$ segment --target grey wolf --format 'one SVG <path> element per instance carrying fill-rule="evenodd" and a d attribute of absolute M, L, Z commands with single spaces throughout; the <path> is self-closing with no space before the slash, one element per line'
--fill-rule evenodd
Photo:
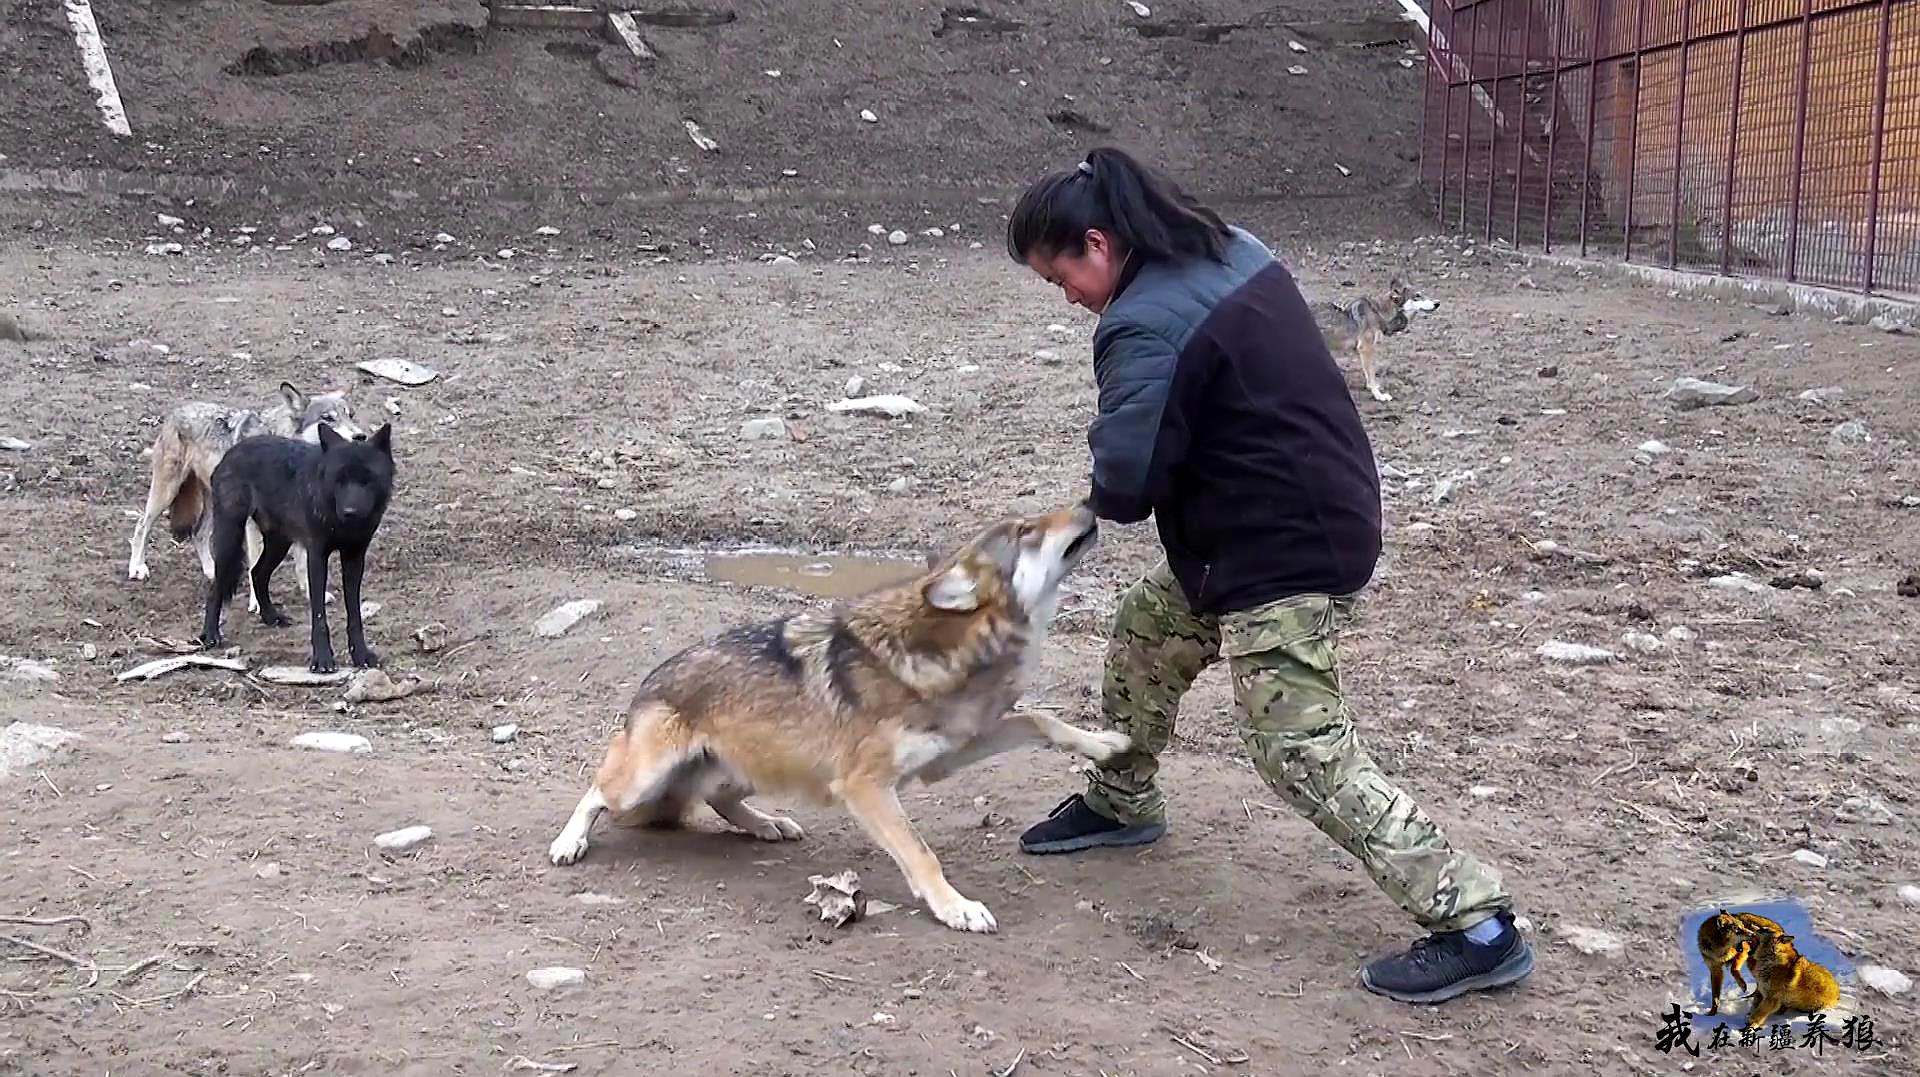
<path fill-rule="evenodd" d="M 163 511 L 169 513 L 170 531 L 177 542 L 192 538 L 206 579 L 213 580 L 214 570 L 206 505 L 212 472 L 228 450 L 242 438 L 265 434 L 298 438 L 317 444 L 319 426 L 330 425 L 345 438 L 364 435 L 355 421 L 352 404 L 342 389 L 311 396 L 282 381 L 277 403 L 259 411 L 196 401 L 182 403 L 164 419 L 150 451 L 151 480 L 146 505 L 130 539 L 129 580 L 145 580 L 151 575 L 145 556 L 149 533 Z M 249 563 L 257 560 L 260 549 L 259 530 L 250 524 L 246 532 Z M 304 549 L 292 551 L 303 594 L 307 585 Z M 258 596 L 249 592 L 249 612 L 258 612 Z"/>
<path fill-rule="evenodd" d="M 259 528 L 264 548 L 250 569 L 262 623 L 279 628 L 292 623 L 273 603 L 269 590 L 270 577 L 295 543 L 306 549 L 310 594 L 325 594 L 328 556 L 339 552 L 350 657 L 358 667 L 378 666 L 379 659 L 365 641 L 360 595 L 366 552 L 380 525 L 393 492 L 395 474 L 390 424 L 384 424 L 369 438 L 348 440 L 323 423 L 319 429 L 317 445 L 301 440 L 267 435 L 245 438 L 231 447 L 214 470 L 209 490 L 215 576 L 208 592 L 201 642 L 208 647 L 222 646 L 221 611 L 238 589 L 243 568 L 243 536 L 249 519 Z M 324 602 L 310 602 L 311 643 L 309 669 L 320 674 L 334 672 L 336 667 Z"/>
<path fill-rule="evenodd" d="M 1322 302 L 1314 306 L 1316 321 L 1329 348 L 1335 356 L 1357 355 L 1366 387 L 1374 399 L 1381 402 L 1390 402 L 1393 398 L 1381 387 L 1376 370 L 1378 348 L 1382 338 L 1405 331 L 1409 325 L 1405 305 L 1410 297 L 1406 287 L 1397 277 L 1392 279 L 1384 297 L 1362 296 L 1346 303 Z"/>
<path fill-rule="evenodd" d="M 554 864 L 572 864 L 585 853 L 594 821 L 609 810 L 630 825 L 678 825 L 693 802 L 702 800 L 724 820 L 762 841 L 798 840 L 804 832 L 798 823 L 747 804 L 750 794 L 792 794 L 823 806 L 839 803 L 902 870 L 912 891 L 944 925 L 963 931 L 994 932 L 998 925 L 986 906 L 957 892 L 905 814 L 896 790 L 911 778 L 932 783 L 976 762 L 1028 742 L 1044 741 L 1097 760 L 1127 748 L 1123 734 L 1085 731 L 1051 717 L 1009 710 L 1019 697 L 1056 608 L 1059 584 L 1096 542 L 1096 519 L 1083 505 L 1039 516 L 1005 519 L 981 531 L 950 556 L 931 558 L 925 575 L 822 613 L 800 613 L 733 629 L 667 658 L 644 679 L 588 787 L 548 851 Z"/>
<path fill-rule="evenodd" d="M 1130 749 L 1089 769 L 1087 785 L 1021 834 L 1022 851 L 1039 854 L 1155 842 L 1167 831 L 1165 804 L 1155 780 L 1179 705 L 1200 669 L 1220 662 L 1230 669 L 1242 736 L 1258 772 L 1285 802 L 1342 848 L 1428 935 L 1406 950 L 1375 959 L 1360 971 L 1363 987 L 1403 1002 L 1435 1002 L 1520 980 L 1532 969 L 1531 951 L 1514 924 L 1511 899 L 1493 870 L 1454 846 L 1414 800 L 1390 783 L 1366 753 L 1340 690 L 1338 635 L 1375 571 L 1382 546 L 1380 481 L 1356 399 L 1290 272 L 1256 236 L 1221 219 L 1167 179 L 1119 150 L 1100 147 L 1074 168 L 1048 176 L 1022 192 L 1007 220 L 1009 253 L 1076 303 L 1101 313 L 1092 338 L 1097 407 L 1087 435 L 1094 465 L 1090 503 L 1098 518 L 1126 524 L 1154 517 L 1166 560 L 1124 594 L 1113 622 L 1101 706 L 1108 728 L 1129 735 Z"/>
<path fill-rule="evenodd" d="M 1749 986 L 1742 973 L 1750 958 L 1755 935 L 1764 929 L 1785 935 L 1779 923 L 1753 913 L 1733 913 L 1721 908 L 1715 915 L 1705 918 L 1696 931 L 1697 950 L 1710 971 L 1710 1004 L 1707 1015 L 1717 1015 L 1724 975 L 1729 970 L 1743 991 Z"/>

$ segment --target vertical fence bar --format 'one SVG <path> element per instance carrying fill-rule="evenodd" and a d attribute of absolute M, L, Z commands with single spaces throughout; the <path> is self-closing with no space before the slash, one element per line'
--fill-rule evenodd
<path fill-rule="evenodd" d="M 1428 63 L 1430 75 L 1433 65 L 1445 59 L 1445 67 L 1441 76 L 1444 85 L 1441 154 L 1440 166 L 1437 175 L 1438 190 L 1436 221 L 1441 228 L 1445 225 L 1448 184 L 1447 167 L 1450 161 L 1452 104 L 1454 93 L 1452 54 L 1453 0 L 1435 0 L 1435 13 L 1430 18 L 1430 28 L 1437 28 L 1440 12 L 1446 13 L 1447 29 L 1444 34 L 1430 32 L 1428 36 Z"/>
<path fill-rule="evenodd" d="M 1885 119 L 1889 91 L 1892 0 L 1882 0 L 1874 106 L 1872 125 L 1869 187 L 1868 191 L 1863 294 L 1873 294 L 1876 285 L 1879 196 L 1884 153 Z"/>
<path fill-rule="evenodd" d="M 1505 0 L 1482 0 L 1482 4 L 1493 3 L 1497 12 L 1492 63 L 1492 74 L 1488 96 L 1488 105 L 1490 118 L 1485 213 L 1484 240 L 1490 245 L 1493 239 L 1493 215 L 1496 177 L 1499 164 L 1499 149 L 1503 130 L 1506 126 L 1500 106 L 1499 94 L 1502 83 L 1508 15 L 1512 5 Z"/>
<path fill-rule="evenodd" d="M 1584 259 L 1588 254 L 1589 232 L 1589 215 L 1592 202 L 1593 158 L 1593 145 L 1597 124 L 1597 90 L 1600 73 L 1600 55 L 1607 21 L 1604 17 L 1611 0 L 1591 0 L 1593 15 L 1591 22 L 1588 73 L 1589 86 L 1585 121 L 1584 158 L 1581 186 L 1582 197 L 1579 222 L 1579 255 Z"/>
<path fill-rule="evenodd" d="M 1645 42 L 1645 25 L 1649 0 L 1639 0 L 1636 19 L 1633 86 L 1633 102 L 1630 112 L 1627 179 L 1623 226 L 1623 240 L 1622 261 L 1631 262 L 1632 234 L 1637 182 L 1637 156 L 1638 144 L 1637 133 L 1640 122 L 1641 89 Z"/>
<path fill-rule="evenodd" d="M 1557 132 L 1561 122 L 1560 107 L 1560 88 L 1563 76 L 1562 63 L 1562 48 L 1564 37 L 1566 9 L 1569 0 L 1554 0 L 1553 44 L 1552 55 L 1553 70 L 1551 103 L 1549 112 L 1548 149 L 1544 198 L 1542 242 L 1543 252 L 1550 254 L 1552 249 L 1551 239 L 1553 196 L 1556 183 L 1557 147 Z"/>
<path fill-rule="evenodd" d="M 1799 73 L 1790 184 L 1789 232 L 1786 245 L 1787 281 L 1798 281 L 1798 245 L 1805 162 L 1804 153 L 1810 91 L 1811 49 L 1811 35 L 1813 12 L 1813 0 L 1803 0 L 1802 30 L 1799 59 Z"/>
<path fill-rule="evenodd" d="M 1519 74 L 1518 79 L 1518 126 L 1513 205 L 1512 240 L 1517 250 L 1521 244 L 1520 217 L 1521 197 L 1525 182 L 1525 158 L 1527 134 L 1528 88 L 1533 56 L 1531 35 L 1533 8 L 1533 0 L 1525 0 L 1525 11 L 1520 47 L 1518 51 Z"/>
<path fill-rule="evenodd" d="M 1477 41 L 1480 18 L 1479 7 L 1470 4 L 1466 9 L 1472 20 L 1472 28 L 1469 32 L 1466 59 L 1466 67 L 1463 148 L 1460 189 L 1460 207 L 1456 230 L 1464 234 L 1467 207 L 1469 196 L 1469 181 L 1472 144 L 1473 119 L 1476 108 L 1474 97 L 1477 51 Z"/>
<path fill-rule="evenodd" d="M 1685 124 L 1690 37 L 1692 30 L 1693 0 L 1684 0 L 1680 41 L 1680 64 L 1676 97 L 1676 118 L 1674 158 L 1670 210 L 1670 238 L 1669 269 L 1677 269 L 1677 262 L 1680 225 L 1679 210 Z"/>
<path fill-rule="evenodd" d="M 1731 239 L 1734 223 L 1734 197 L 1737 166 L 1737 153 L 1741 107 L 1744 83 L 1744 63 L 1748 22 L 1749 0 L 1740 0 L 1738 10 L 1734 60 L 1732 77 L 1733 83 L 1724 186 L 1722 233 L 1721 274 L 1728 275 L 1731 269 Z"/>
<path fill-rule="evenodd" d="M 1431 117 L 1435 99 L 1433 88 L 1432 41 L 1431 28 L 1437 17 L 1438 2 L 1434 12 L 1429 15 L 1429 29 L 1423 54 L 1423 86 L 1421 120 L 1419 130 L 1421 183 L 1425 187 L 1430 167 L 1432 144 L 1433 125 Z"/>

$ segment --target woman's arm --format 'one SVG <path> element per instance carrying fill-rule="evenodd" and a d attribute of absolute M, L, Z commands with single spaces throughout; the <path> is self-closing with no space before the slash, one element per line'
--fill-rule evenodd
<path fill-rule="evenodd" d="M 1098 391 L 1098 414 L 1089 427 L 1088 440 L 1094 464 L 1090 506 L 1098 517 L 1124 524 L 1145 520 L 1167 493 L 1167 477 L 1184 457 L 1189 440 L 1185 422 L 1167 407 L 1178 354 L 1163 336 L 1136 324 L 1120 323 L 1096 332 L 1094 368 Z"/>

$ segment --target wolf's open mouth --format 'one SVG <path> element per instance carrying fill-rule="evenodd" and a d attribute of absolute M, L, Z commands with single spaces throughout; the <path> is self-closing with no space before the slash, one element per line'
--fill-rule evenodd
<path fill-rule="evenodd" d="M 1096 529 L 1089 528 L 1070 543 L 1063 553 L 1063 559 L 1072 560 L 1080 556 L 1093 542 L 1097 534 Z"/>

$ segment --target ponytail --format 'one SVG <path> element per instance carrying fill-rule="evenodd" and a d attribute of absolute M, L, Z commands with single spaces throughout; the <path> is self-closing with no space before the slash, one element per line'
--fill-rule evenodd
<path fill-rule="evenodd" d="M 1222 259 L 1230 229 L 1217 214 L 1184 193 L 1175 183 L 1115 147 L 1099 147 L 1090 152 L 1085 160 L 1073 168 L 1052 173 L 1033 183 L 1021 196 L 1010 215 L 1007 234 L 1009 256 L 1024 265 L 1036 250 L 1047 256 L 1082 254 L 1086 231 L 1096 228 L 1112 237 L 1120 249 L 1148 260 Z"/>

